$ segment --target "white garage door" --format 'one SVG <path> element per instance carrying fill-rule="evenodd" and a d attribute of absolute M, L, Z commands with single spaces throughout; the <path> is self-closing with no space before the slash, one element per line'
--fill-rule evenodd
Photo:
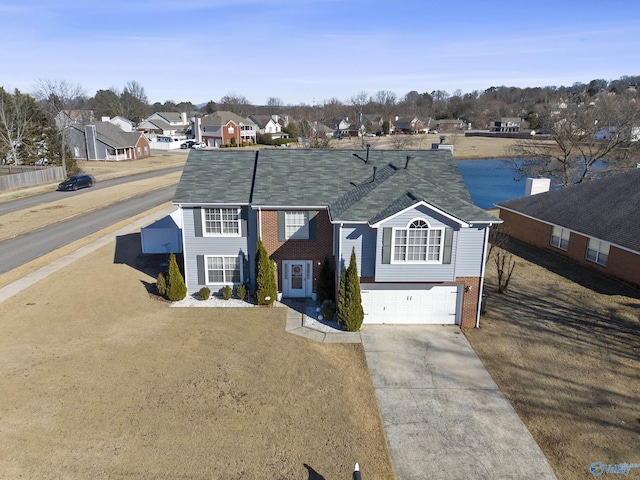
<path fill-rule="evenodd" d="M 388 285 L 361 284 L 363 310 L 365 314 L 364 323 L 373 324 L 458 324 L 458 285 L 437 285 L 429 287 L 406 289 L 390 289 Z"/>

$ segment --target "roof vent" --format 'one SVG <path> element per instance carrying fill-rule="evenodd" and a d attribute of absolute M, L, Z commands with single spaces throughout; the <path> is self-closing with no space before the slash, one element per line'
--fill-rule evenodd
<path fill-rule="evenodd" d="M 406 162 L 404 167 L 405 171 L 408 167 L 409 163 L 411 159 L 411 157 L 409 156 L 406 157 Z"/>
<path fill-rule="evenodd" d="M 375 165 L 373 168 L 373 174 L 372 183 L 375 182 L 376 176 L 376 172 L 377 168 Z"/>
<path fill-rule="evenodd" d="M 369 159 L 369 151 L 371 146 L 372 145 L 368 144 L 366 146 L 366 158 L 365 163 L 368 163 Z M 375 172 L 375 168 L 374 166 L 374 170 Z"/>

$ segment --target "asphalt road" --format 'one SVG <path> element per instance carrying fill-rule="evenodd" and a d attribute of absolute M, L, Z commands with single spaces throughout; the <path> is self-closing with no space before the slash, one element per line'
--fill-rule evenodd
<path fill-rule="evenodd" d="M 72 242 L 121 221 L 146 211 L 171 200 L 175 193 L 176 185 L 167 187 L 140 195 L 65 221 L 60 222 L 6 241 L 0 242 L 0 275 L 9 271 Z M 121 178 L 119 183 L 140 179 L 135 176 Z M 68 194 L 81 194 L 82 190 L 77 192 L 52 192 L 53 195 Z M 149 176 L 158 176 L 157 171 Z M 47 196 L 51 194 L 45 194 L 37 197 Z"/>
<path fill-rule="evenodd" d="M 132 175 L 101 181 L 97 181 L 93 187 L 76 191 L 68 191 L 60 192 L 55 190 L 47 193 L 22 198 L 2 203 L 0 203 L 0 215 L 2 215 L 29 208 L 71 196 L 81 195 L 89 191 L 98 190 L 134 181 L 146 179 L 168 174 L 182 171 L 183 167 L 172 168 L 150 171 Z"/>

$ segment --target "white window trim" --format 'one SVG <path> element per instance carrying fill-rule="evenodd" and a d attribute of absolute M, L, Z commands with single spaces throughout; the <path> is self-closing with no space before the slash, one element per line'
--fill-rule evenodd
<path fill-rule="evenodd" d="M 586 260 L 597 264 L 601 266 L 606 267 L 608 263 L 608 259 L 610 254 L 610 244 L 604 241 L 593 238 L 589 238 L 588 241 L 585 253 L 585 258 Z M 595 259 L 588 258 L 589 249 L 595 252 Z M 600 260 L 601 255 L 606 255 L 606 262 L 602 263 Z M 592 242 L 597 243 L 597 248 L 592 248 Z M 606 251 L 602 248 L 606 246 Z"/>
<path fill-rule="evenodd" d="M 284 236 L 285 240 L 310 240 L 310 220 L 308 211 L 298 211 L 288 210 L 284 212 Z M 292 214 L 301 214 L 303 218 L 304 223 L 301 229 L 297 230 L 294 235 L 289 236 L 287 226 L 287 213 Z M 302 229 L 304 229 L 303 233 L 306 233 L 306 236 L 298 235 Z"/>
<path fill-rule="evenodd" d="M 434 265 L 438 264 L 442 264 L 443 261 L 445 241 L 445 228 L 441 227 L 437 228 L 432 227 L 426 218 L 421 217 L 417 217 L 410 220 L 405 227 L 392 227 L 391 249 L 390 262 L 392 264 L 405 265 L 423 265 L 430 264 Z M 427 239 L 427 258 L 429 254 L 429 238 L 432 231 L 440 231 L 440 239 L 439 260 L 395 260 L 396 235 L 396 231 L 401 230 L 408 231 L 411 224 L 418 220 L 426 223 L 428 227 L 427 229 L 429 233 Z"/>
<path fill-rule="evenodd" d="M 204 255 L 205 280 L 205 284 L 208 285 L 238 285 L 243 284 L 244 280 L 243 269 L 243 260 L 240 255 Z M 224 258 L 232 258 L 237 260 L 239 264 L 239 271 L 240 277 L 239 282 L 235 283 L 225 278 L 223 282 L 209 282 L 209 276 L 208 259 L 211 258 L 222 258 L 224 263 Z M 225 271 L 223 268 L 223 276 L 225 276 Z"/>
<path fill-rule="evenodd" d="M 205 237 L 241 237 L 242 233 L 241 231 L 241 227 L 240 208 L 228 207 L 205 207 L 201 209 L 202 235 Z M 221 223 L 222 221 L 222 210 L 235 210 L 237 215 L 238 231 L 237 233 L 213 233 L 207 231 L 206 220 L 206 210 L 221 210 Z"/>
<path fill-rule="evenodd" d="M 570 230 L 557 226 L 553 226 L 550 241 L 550 245 L 554 247 L 562 250 L 567 252 L 570 238 Z M 560 235 L 555 235 L 553 231 L 557 229 L 561 230 L 559 231 Z M 564 239 L 566 242 L 566 248 L 563 248 L 562 243 Z M 558 239 L 555 241 L 554 243 L 554 239 Z"/>

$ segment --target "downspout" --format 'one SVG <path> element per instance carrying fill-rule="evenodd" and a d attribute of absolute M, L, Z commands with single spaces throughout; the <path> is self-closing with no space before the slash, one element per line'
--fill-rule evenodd
<path fill-rule="evenodd" d="M 258 238 L 262 239 L 262 214 L 260 206 L 258 209 Z"/>
<path fill-rule="evenodd" d="M 341 271 L 342 269 L 340 268 L 341 258 L 342 233 L 343 223 L 340 223 L 338 233 L 339 233 L 338 238 L 338 246 L 336 258 L 336 266 L 337 280 L 336 291 L 337 293 L 337 288 L 340 282 L 341 275 Z"/>
<path fill-rule="evenodd" d="M 481 269 L 480 284 L 478 293 L 478 297 L 477 316 L 475 328 L 479 328 L 481 306 L 482 302 L 482 295 L 486 265 L 487 257 L 486 259 L 488 242 L 489 232 L 491 225 L 485 228 L 482 260 Z"/>

